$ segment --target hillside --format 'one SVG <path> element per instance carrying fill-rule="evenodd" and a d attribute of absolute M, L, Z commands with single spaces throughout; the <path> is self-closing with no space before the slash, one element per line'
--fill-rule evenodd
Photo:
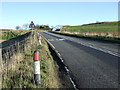
<path fill-rule="evenodd" d="M 76 33 L 88 35 L 98 35 L 102 36 L 106 35 L 107 32 L 108 36 L 113 37 L 118 37 L 119 36 L 118 33 L 119 32 L 118 29 L 118 22 L 100 22 L 98 23 L 84 24 L 85 25 L 75 26 L 66 26 L 61 30 L 64 32 Z"/>
<path fill-rule="evenodd" d="M 98 23 L 86 24 L 79 26 L 67 26 L 67 31 L 74 32 L 117 32 L 118 30 L 118 22 L 106 22 L 102 23 Z"/>

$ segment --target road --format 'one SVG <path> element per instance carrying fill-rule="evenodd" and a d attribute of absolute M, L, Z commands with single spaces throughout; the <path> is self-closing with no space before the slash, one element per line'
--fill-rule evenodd
<path fill-rule="evenodd" d="M 77 88 L 118 88 L 118 60 L 120 56 L 118 49 L 119 44 L 102 42 L 93 40 L 90 40 L 73 37 L 56 34 L 48 32 L 41 32 L 41 33 L 56 49 L 59 53 L 64 63 L 68 68 L 71 73 L 71 77 L 72 77 L 74 81 L 77 86 Z"/>

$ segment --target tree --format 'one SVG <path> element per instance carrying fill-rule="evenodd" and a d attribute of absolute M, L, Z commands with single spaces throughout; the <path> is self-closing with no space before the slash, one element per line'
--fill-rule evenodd
<path fill-rule="evenodd" d="M 16 26 L 16 30 L 20 29 L 20 26 Z"/>
<path fill-rule="evenodd" d="M 50 29 L 49 25 L 44 25 L 44 30 L 49 30 Z"/>
<path fill-rule="evenodd" d="M 23 28 L 27 29 L 29 25 L 30 24 L 23 24 Z"/>
<path fill-rule="evenodd" d="M 34 27 L 37 29 L 48 30 L 52 29 L 47 25 L 38 25 L 38 24 Z"/>

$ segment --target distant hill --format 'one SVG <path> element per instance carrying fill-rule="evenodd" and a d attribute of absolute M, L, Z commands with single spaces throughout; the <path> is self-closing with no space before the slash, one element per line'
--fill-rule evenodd
<path fill-rule="evenodd" d="M 93 23 L 85 24 L 77 26 L 67 26 L 63 27 L 66 28 L 65 31 L 72 32 L 81 32 L 79 33 L 88 32 L 118 32 L 118 22 L 117 21 L 115 22 L 101 22 Z"/>
<path fill-rule="evenodd" d="M 98 22 L 94 23 L 84 24 L 82 26 L 90 25 L 99 24 L 110 23 L 119 23 L 117 21 L 115 22 Z"/>
<path fill-rule="evenodd" d="M 1 30 L 9 30 L 7 31 L 12 30 L 14 29 L 12 29 L 0 29 Z"/>

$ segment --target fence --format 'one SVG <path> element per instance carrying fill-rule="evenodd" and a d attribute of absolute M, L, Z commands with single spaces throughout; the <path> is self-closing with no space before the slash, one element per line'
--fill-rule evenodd
<path fill-rule="evenodd" d="M 25 48 L 27 45 L 32 43 L 32 39 L 34 36 L 34 34 L 33 34 L 30 32 L 25 34 L 21 36 L 20 36 L 17 38 L 15 38 L 5 43 L 5 47 L 3 43 L 2 45 L 2 61 L 5 63 L 12 58 L 13 55 L 19 52 L 24 52 L 25 50 Z M 22 40 L 18 39 L 20 38 L 24 39 Z M 12 43 L 8 43 L 11 42 L 12 41 Z"/>

